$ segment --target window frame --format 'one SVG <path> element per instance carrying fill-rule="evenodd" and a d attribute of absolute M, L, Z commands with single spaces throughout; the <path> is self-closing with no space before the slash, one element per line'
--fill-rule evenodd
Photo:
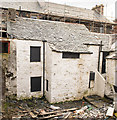
<path fill-rule="evenodd" d="M 30 46 L 30 62 L 41 62 L 41 46 Z M 31 50 L 33 48 L 39 48 L 39 60 L 38 61 L 36 60 L 32 60 L 32 56 L 31 53 L 32 55 Z"/>
<path fill-rule="evenodd" d="M 10 41 L 0 41 L 2 43 L 0 47 L 4 46 L 2 44 L 4 43 L 8 43 L 8 52 L 4 52 L 4 53 L 1 51 L 0 53 L 2 54 L 10 54 Z"/>
<path fill-rule="evenodd" d="M 80 59 L 80 53 L 70 52 L 62 52 L 62 59 Z M 75 57 L 75 55 L 76 55 L 76 56 Z"/>
<path fill-rule="evenodd" d="M 42 90 L 41 86 L 42 88 L 42 77 L 40 76 L 36 76 L 38 77 L 30 77 L 30 92 L 41 92 Z M 40 85 L 37 91 L 36 88 L 34 91 L 33 86 L 33 81 L 32 83 L 33 79 L 34 78 L 39 78 L 40 82 Z"/>

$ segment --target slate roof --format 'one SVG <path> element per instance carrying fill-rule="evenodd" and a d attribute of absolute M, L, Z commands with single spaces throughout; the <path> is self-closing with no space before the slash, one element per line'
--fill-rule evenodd
<path fill-rule="evenodd" d="M 28 3 L 27 1 L 26 3 L 27 0 L 25 0 L 21 2 L 18 2 L 21 0 L 13 0 L 13 3 L 11 0 L 7 0 L 7 2 L 3 2 L 1 1 L 6 1 L 4 0 L 0 0 L 0 8 L 1 7 L 9 8 L 13 8 L 19 10 L 19 7 L 20 5 L 22 10 L 37 12 L 49 14 L 54 15 L 63 16 L 70 17 L 74 18 L 87 20 L 101 22 L 112 23 L 114 22 L 110 22 L 105 16 L 99 14 L 93 10 L 82 8 L 80 8 L 72 6 L 65 5 L 59 4 L 48 2 L 38 2 L 38 0 L 34 0 L 34 2 L 31 1 L 33 0 L 28 0 Z M 9 1 L 11 2 L 8 2 Z M 2 2 L 2 5 L 1 3 Z"/>
<path fill-rule="evenodd" d="M 61 51 L 78 52 L 89 52 L 86 44 L 85 46 L 84 43 L 96 44 L 100 44 L 100 42 L 101 40 L 103 45 L 104 43 L 103 50 L 109 50 L 109 47 L 110 35 L 92 33 L 84 26 L 86 25 L 76 24 L 67 23 L 51 21 L 34 19 L 28 18 L 17 18 L 16 22 L 13 22 L 7 25 L 8 29 L 7 33 L 11 35 L 18 39 L 31 40 L 46 40 L 49 44 L 52 49 L 53 50 L 63 52 Z"/>
<path fill-rule="evenodd" d="M 100 22 L 113 23 L 109 21 L 105 16 L 101 15 L 93 10 L 82 8 L 72 6 L 59 4 L 48 2 L 44 2 L 46 3 L 42 5 L 42 7 L 41 11 L 44 13 L 49 13 L 55 15 L 64 16 L 65 14 L 65 17 L 69 17 L 81 19 Z"/>

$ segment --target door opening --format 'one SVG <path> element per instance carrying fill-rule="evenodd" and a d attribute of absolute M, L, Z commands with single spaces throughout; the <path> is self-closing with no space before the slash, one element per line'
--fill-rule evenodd
<path fill-rule="evenodd" d="M 106 58 L 109 54 L 109 52 L 103 52 L 102 61 L 102 74 L 105 73 L 106 73 Z"/>

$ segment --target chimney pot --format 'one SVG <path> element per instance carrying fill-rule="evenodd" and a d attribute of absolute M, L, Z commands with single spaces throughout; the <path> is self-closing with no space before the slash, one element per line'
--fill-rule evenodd
<path fill-rule="evenodd" d="M 102 3 L 101 5 L 97 5 L 91 9 L 93 10 L 102 15 L 103 15 L 104 5 Z"/>

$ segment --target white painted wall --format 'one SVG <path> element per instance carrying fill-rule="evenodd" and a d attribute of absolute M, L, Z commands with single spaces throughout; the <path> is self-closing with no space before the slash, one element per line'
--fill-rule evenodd
<path fill-rule="evenodd" d="M 96 75 L 95 86 L 96 94 L 102 97 L 104 97 L 105 85 L 105 80 L 101 74 L 97 71 L 96 70 Z"/>
<path fill-rule="evenodd" d="M 51 87 L 52 81 L 51 82 L 52 76 L 52 51 L 48 44 L 46 42 L 46 59 L 45 57 L 46 61 L 46 65 L 45 63 L 46 67 L 45 71 L 46 75 L 46 79 L 47 81 L 48 79 L 48 91 L 46 91 L 46 82 L 45 80 L 45 96 L 48 101 L 51 102 L 51 91 L 52 91 Z"/>
<path fill-rule="evenodd" d="M 116 69 L 115 71 L 116 65 L 115 67 L 116 63 L 116 60 L 108 59 L 106 59 L 107 63 L 106 62 L 107 72 L 107 80 L 110 84 L 115 85 L 115 77 Z"/>
<path fill-rule="evenodd" d="M 20 97 L 29 97 L 34 96 L 38 97 L 42 96 L 42 91 L 40 92 L 31 92 L 31 87 L 30 82 L 31 84 L 30 77 L 37 77 L 42 76 L 42 69 L 43 57 L 43 53 L 42 42 L 39 41 L 17 40 L 17 96 Z M 41 62 L 30 62 L 30 46 L 41 46 Z M 41 90 L 43 89 L 41 86 Z M 43 83 L 42 80 L 41 83 Z"/>
<path fill-rule="evenodd" d="M 93 52 L 93 54 L 91 54 L 90 58 L 90 62 L 91 66 L 90 66 L 93 71 L 97 70 L 98 66 L 98 62 L 99 52 L 99 46 L 88 45 L 88 50 L 91 52 Z M 101 61 L 100 60 L 100 62 L 101 62 Z"/>
<path fill-rule="evenodd" d="M 71 100 L 80 99 L 85 95 L 89 95 L 96 94 L 96 85 L 94 84 L 98 84 L 94 81 L 92 84 L 92 88 L 89 89 L 89 79 L 90 71 L 92 71 L 96 72 L 98 65 L 98 60 L 99 46 L 88 46 L 90 51 L 94 53 L 92 54 L 80 54 L 80 58 L 78 59 L 63 59 L 62 57 L 62 53 L 56 52 L 49 52 L 48 56 L 50 56 L 49 61 L 50 61 L 48 67 L 51 74 L 48 78 L 51 78 L 49 82 L 52 84 L 48 87 L 50 87 L 51 91 L 49 91 L 48 96 L 51 95 L 51 98 L 48 97 L 49 101 L 53 103 L 62 101 L 66 101 Z"/>
<path fill-rule="evenodd" d="M 117 85 L 116 84 L 117 77 L 116 79 L 117 71 L 116 70 L 117 64 L 117 60 L 110 59 L 106 59 L 106 71 L 107 69 L 106 76 L 106 81 L 105 94 L 107 95 L 111 95 L 112 93 L 113 91 L 114 93 L 113 85 Z"/>
<path fill-rule="evenodd" d="M 92 88 L 89 89 L 89 79 L 90 71 L 92 71 L 96 72 L 97 67 L 98 63 L 98 57 L 99 47 L 97 46 L 89 46 L 89 50 L 94 53 L 92 54 L 80 54 L 80 58 L 76 59 L 63 59 L 62 57 L 62 53 L 58 52 L 52 51 L 47 42 L 46 45 L 46 79 L 49 83 L 49 90 L 47 91 L 45 90 L 45 94 L 48 101 L 52 103 L 71 100 L 80 99 L 85 95 L 94 94 L 97 92 L 95 88 L 97 83 L 96 82 L 92 83 Z M 42 96 L 43 91 L 39 92 L 30 92 L 30 77 L 33 77 L 42 76 L 43 59 L 43 53 L 42 44 L 44 44 L 40 41 L 37 41 L 17 40 L 17 96 L 20 97 Z M 30 46 L 41 46 L 41 62 L 30 62 Z M 46 81 L 45 82 L 45 87 L 46 89 Z M 43 84 L 43 80 L 42 78 L 42 82 Z"/>
<path fill-rule="evenodd" d="M 86 93 L 87 95 L 89 83 L 90 63 L 90 58 L 91 54 L 80 54 L 80 59 L 63 59 L 62 57 L 62 53 L 52 52 L 52 71 L 51 88 L 51 102 L 55 102 L 66 101 L 70 100 L 81 99 Z"/>

